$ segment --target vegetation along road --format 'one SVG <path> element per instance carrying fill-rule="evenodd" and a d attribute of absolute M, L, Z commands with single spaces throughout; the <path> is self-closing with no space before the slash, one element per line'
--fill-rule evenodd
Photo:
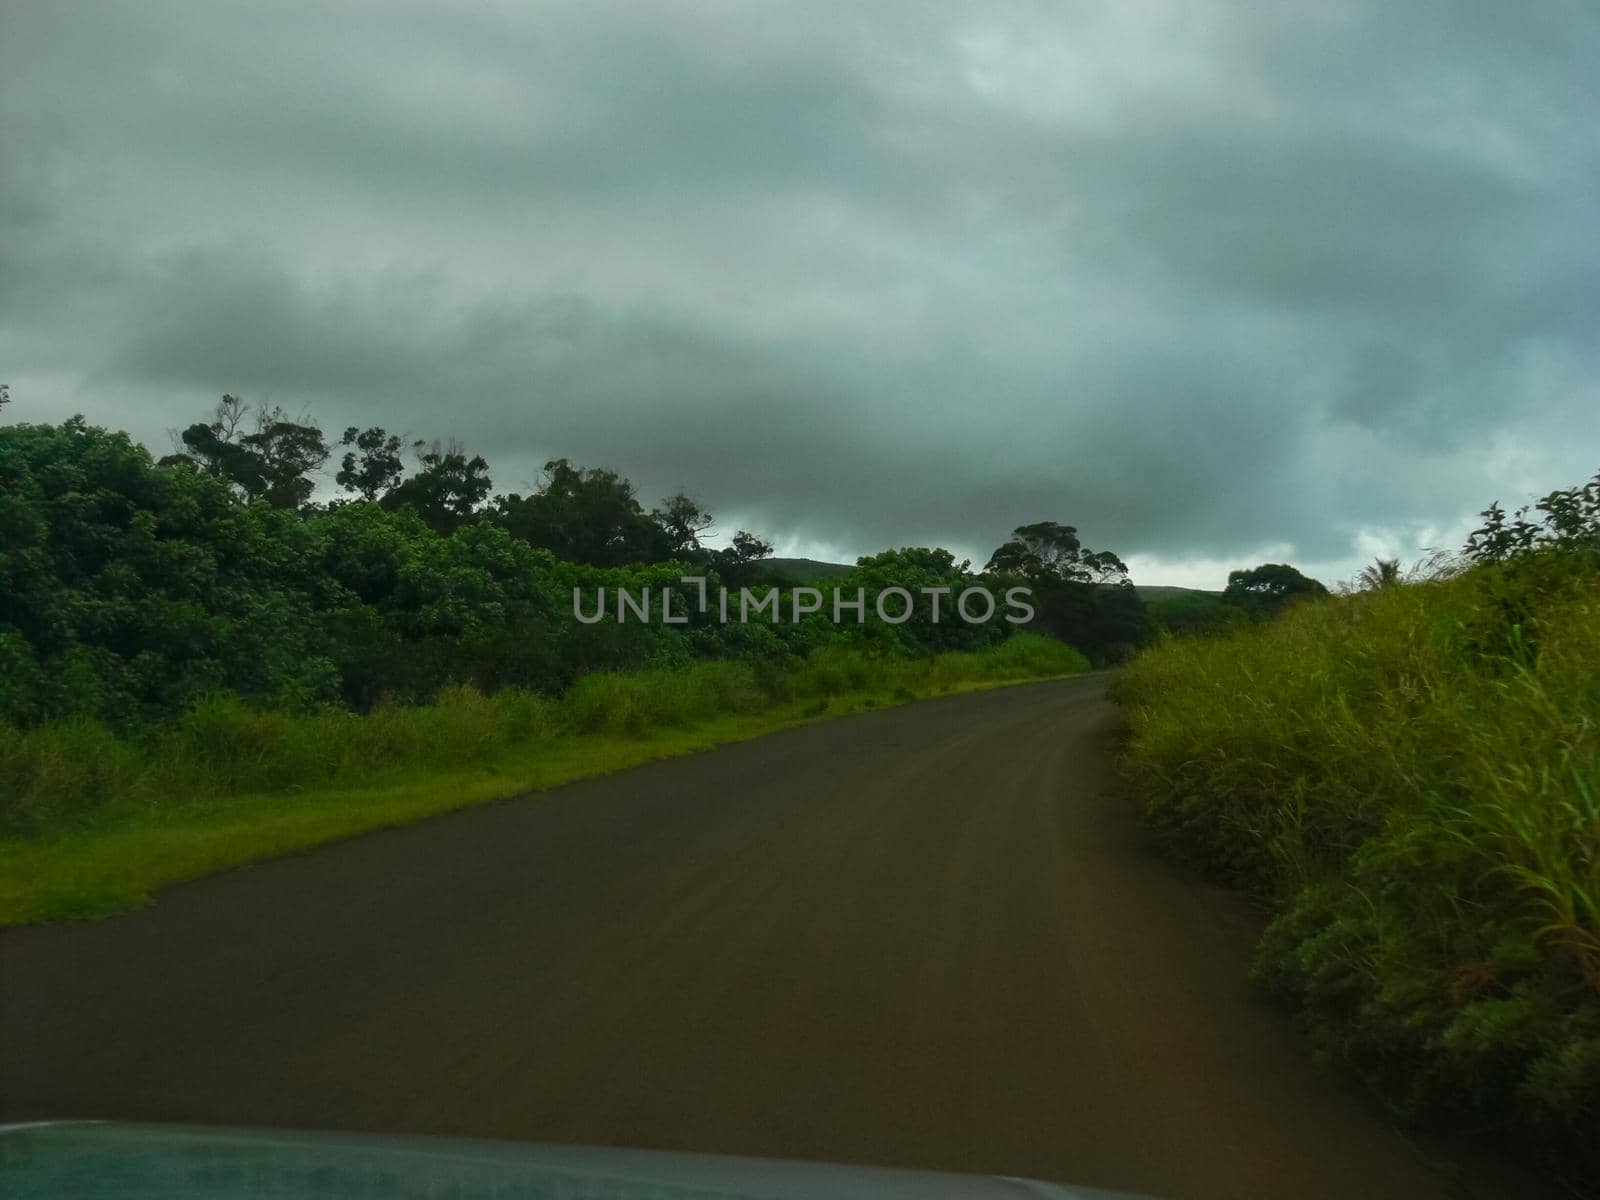
<path fill-rule="evenodd" d="M 360 838 L 165 891 L 154 908 L 95 924 L 0 932 L 4 1115 L 11 1119 L 68 1115 L 419 1132 L 702 1150 L 1024 1175 L 1183 1197 L 1426 1197 L 1517 1194 L 1490 1169 L 1447 1167 L 1392 1129 L 1367 1099 L 1315 1068 L 1287 1020 L 1250 992 L 1246 959 L 1259 925 L 1250 909 L 1155 858 L 1111 769 L 1116 719 L 1099 676 L 945 698 L 822 723 Z"/>

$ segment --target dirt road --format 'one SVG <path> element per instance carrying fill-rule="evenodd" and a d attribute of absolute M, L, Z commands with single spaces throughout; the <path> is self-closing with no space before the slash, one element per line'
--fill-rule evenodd
<path fill-rule="evenodd" d="M 821 1159 L 1030 1176 L 1186 1198 L 1499 1196 L 1517 1186 L 1475 1165 L 1464 1193 L 1350 1089 L 1316 1069 L 1286 1019 L 1249 992 L 1245 963 L 1258 921 L 1247 908 L 1153 856 L 1110 768 L 1115 717 L 1097 677 L 937 700 L 799 729 L 373 835 L 164 892 L 155 908 L 99 924 L 0 933 L 0 1109 L 10 1118 L 68 1115 L 441 1133 Z"/>

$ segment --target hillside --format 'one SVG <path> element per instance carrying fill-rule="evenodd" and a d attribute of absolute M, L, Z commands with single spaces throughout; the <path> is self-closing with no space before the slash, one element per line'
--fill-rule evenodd
<path fill-rule="evenodd" d="M 854 569 L 852 565 L 826 562 L 804 558 L 769 558 L 761 561 L 760 565 L 767 574 L 787 581 L 808 583 L 837 577 L 847 574 Z"/>
<path fill-rule="evenodd" d="M 1207 590 L 1165 585 L 1136 585 L 1135 589 L 1141 599 L 1148 603 L 1181 595 L 1198 594 L 1218 597 L 1222 594 L 1220 590 Z"/>

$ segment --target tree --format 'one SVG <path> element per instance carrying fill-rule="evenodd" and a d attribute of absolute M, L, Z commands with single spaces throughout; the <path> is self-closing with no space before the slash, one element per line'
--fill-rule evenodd
<path fill-rule="evenodd" d="M 1128 582 L 1128 567 L 1110 551 L 1092 552 L 1082 546 L 1075 527 L 1051 521 L 1043 521 L 1015 528 L 1010 540 L 995 550 L 986 564 L 986 571 L 999 574 L 1020 575 L 1041 584 L 1068 582 L 1121 584 Z"/>
<path fill-rule="evenodd" d="M 662 561 L 670 557 L 663 529 L 641 508 L 630 481 L 604 468 L 579 468 L 562 458 L 546 462 L 544 482 L 536 492 L 526 497 L 514 493 L 497 499 L 494 518 L 515 537 L 547 549 L 563 561 L 601 566 Z"/>
<path fill-rule="evenodd" d="M 275 507 L 299 508 L 309 500 L 316 486 L 308 476 L 321 467 L 330 454 L 321 430 L 305 417 L 291 420 L 280 406 L 258 412 L 255 431 L 241 436 L 239 432 L 251 407 L 233 395 L 224 395 L 210 423 L 197 423 L 185 429 L 179 437 L 186 451 L 164 457 L 159 465 L 170 466 L 187 463 L 204 474 L 226 480 L 249 500 L 263 499 Z"/>
<path fill-rule="evenodd" d="M 460 445 L 418 440 L 413 445 L 421 470 L 389 490 L 380 501 L 390 511 L 410 506 L 434 532 L 449 534 L 473 518 L 492 487 L 487 462 L 480 456 L 468 457 Z"/>
<path fill-rule="evenodd" d="M 322 431 L 305 416 L 292 421 L 279 406 L 261 414 L 256 431 L 240 439 L 240 443 L 257 461 L 263 485 L 258 496 L 275 507 L 298 509 L 309 501 L 315 486 L 309 475 L 322 467 L 330 453 Z"/>
<path fill-rule="evenodd" d="M 293 512 L 245 502 L 229 480 L 196 470 L 161 470 L 126 435 L 99 429 L 76 418 L 59 426 L 18 426 L 0 432 L 0 675 L 0 721 L 27 722 L 87 715 L 125 729 L 147 718 L 179 714 L 201 696 L 225 689 L 268 698 L 329 699 L 338 691 L 314 608 L 325 591 L 315 569 L 307 523 Z"/>
<path fill-rule="evenodd" d="M 400 436 L 387 434 L 382 427 L 375 426 L 362 431 L 353 426 L 345 429 L 340 445 L 354 448 L 343 455 L 340 468 L 335 477 L 337 483 L 348 492 L 358 493 L 366 501 L 375 501 L 398 485 L 403 473 Z"/>
<path fill-rule="evenodd" d="M 680 491 L 664 500 L 661 507 L 651 512 L 650 517 L 662 532 L 665 552 L 668 558 L 681 558 L 693 556 L 700 550 L 700 536 L 714 527 L 714 518 L 699 503 Z"/>
<path fill-rule="evenodd" d="M 225 480 L 248 496 L 264 487 L 257 461 L 235 438 L 249 408 L 245 401 L 226 393 L 214 410 L 214 419 L 209 423 L 196 423 L 185 429 L 177 439 L 184 449 L 161 459 L 159 466 L 189 465 L 205 475 Z"/>
<path fill-rule="evenodd" d="M 1103 665 L 1122 660 L 1152 633 L 1143 603 L 1133 587 L 1126 564 L 1111 551 L 1091 551 L 1082 545 L 1075 527 L 1049 520 L 1017 527 L 1011 538 L 992 554 L 984 570 L 994 575 L 1019 577 L 1033 589 L 1037 613 L 1037 626 L 1080 650 L 1094 662 Z"/>
<path fill-rule="evenodd" d="M 740 530 L 733 535 L 728 552 L 734 561 L 742 565 L 770 557 L 773 551 L 773 544 L 746 531 Z"/>
<path fill-rule="evenodd" d="M 728 547 L 711 551 L 707 556 L 707 565 L 718 573 L 725 585 L 742 586 L 752 581 L 754 577 L 754 565 L 772 554 L 773 548 L 772 544 L 744 530 L 739 530 L 733 536 Z"/>
<path fill-rule="evenodd" d="M 1328 595 L 1327 588 L 1320 582 L 1304 575 L 1291 565 L 1268 563 L 1247 570 L 1243 569 L 1230 572 L 1223 596 L 1224 602 L 1235 605 L 1252 616 L 1263 617 L 1274 615 L 1295 599 Z"/>
<path fill-rule="evenodd" d="M 858 558 L 854 569 L 847 576 L 827 578 L 828 588 L 837 587 L 842 595 L 851 596 L 856 586 L 864 586 L 868 612 L 868 634 L 903 649 L 975 650 L 1002 640 L 1009 628 L 1000 618 L 974 625 L 961 620 L 956 607 L 960 595 L 969 588 L 989 586 L 990 593 L 1003 605 L 1003 594 L 972 574 L 970 560 L 957 558 L 951 551 L 937 547 L 904 547 Z M 902 624 L 886 625 L 877 620 L 877 598 L 888 589 L 903 589 L 911 598 L 890 596 L 887 611 L 908 614 Z"/>

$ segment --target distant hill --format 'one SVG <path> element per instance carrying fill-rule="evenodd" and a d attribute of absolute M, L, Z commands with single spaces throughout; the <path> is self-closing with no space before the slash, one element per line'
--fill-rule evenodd
<path fill-rule="evenodd" d="M 1135 590 L 1146 603 L 1186 594 L 1199 594 L 1217 597 L 1222 595 L 1221 590 L 1206 590 L 1164 585 L 1136 585 Z"/>
<path fill-rule="evenodd" d="M 760 565 L 769 574 L 792 582 L 806 583 L 838 577 L 854 569 L 852 565 L 801 558 L 771 558 L 761 561 Z M 1180 595 L 1193 593 L 1220 597 L 1222 592 L 1165 585 L 1136 585 L 1135 591 L 1147 603 Z"/>
<path fill-rule="evenodd" d="M 765 573 L 795 582 L 804 583 L 841 576 L 854 569 L 853 565 L 826 562 L 804 558 L 768 558 L 760 561 L 759 565 Z"/>

